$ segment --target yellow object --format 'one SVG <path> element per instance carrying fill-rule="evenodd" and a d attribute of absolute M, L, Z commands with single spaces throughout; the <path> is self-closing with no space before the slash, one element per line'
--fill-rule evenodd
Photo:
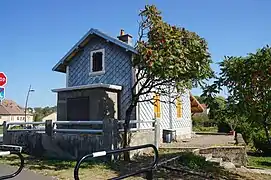
<path fill-rule="evenodd" d="M 160 118 L 161 116 L 161 108 L 160 105 L 161 107 L 160 102 L 160 95 L 158 94 L 157 93 L 154 97 L 154 113 L 156 118 Z"/>
<path fill-rule="evenodd" d="M 177 118 L 182 118 L 182 102 L 180 97 L 177 97 Z"/>

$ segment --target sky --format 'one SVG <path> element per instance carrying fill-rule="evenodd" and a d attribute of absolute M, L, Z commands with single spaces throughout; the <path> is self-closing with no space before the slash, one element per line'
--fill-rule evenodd
<path fill-rule="evenodd" d="M 8 77 L 8 83 L 6 86 L 6 99 L 11 99 L 15 101 L 20 105 L 24 105 L 29 86 L 31 85 L 35 91 L 30 94 L 28 103 L 30 107 L 45 106 L 52 106 L 56 105 L 56 94 L 51 91 L 52 89 L 65 87 L 65 74 L 57 72 L 53 72 L 52 68 L 70 49 L 90 28 L 96 28 L 114 37 L 118 36 L 121 28 L 130 34 L 136 39 L 139 19 L 138 14 L 145 4 L 155 4 L 162 13 L 164 20 L 171 24 L 183 27 L 198 34 L 207 40 L 212 57 L 214 63 L 222 61 L 224 56 L 243 56 L 250 52 L 254 52 L 259 48 L 271 42 L 271 22 L 270 24 L 271 13 L 270 9 L 271 5 L 271 0 L 199 0 L 155 0 L 157 1 L 145 0 L 128 1 L 120 0 L 104 0 L 100 1 L 80 0 L 76 1 L 68 0 L 26 0 L 22 1 L 18 0 L 0 0 L 0 71 L 5 72 Z M 193 88 L 192 93 L 195 95 L 200 95 L 202 90 Z M 213 70 L 218 73 L 219 69 L 216 63 L 212 65 Z"/>

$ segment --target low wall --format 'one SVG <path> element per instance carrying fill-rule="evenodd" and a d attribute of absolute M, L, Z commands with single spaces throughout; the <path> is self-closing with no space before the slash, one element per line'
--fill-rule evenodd
<path fill-rule="evenodd" d="M 106 150 L 111 150 L 121 148 L 122 141 L 121 134 L 117 130 L 117 122 L 113 120 L 104 120 L 103 133 L 99 135 L 97 134 L 79 134 L 58 133 L 60 132 L 52 133 L 42 133 L 30 131 L 4 131 L 4 144 L 6 144 L 22 146 L 25 153 L 39 157 L 45 157 L 59 159 L 71 160 L 75 160 L 85 155 L 93 152 Z M 134 146 L 146 144 L 154 144 L 154 136 L 155 130 L 140 130 L 142 131 L 133 132 L 131 135 L 131 141 L 130 146 Z M 131 157 L 143 151 L 131 151 Z M 148 152 L 150 149 L 144 149 L 143 152 Z"/>
<path fill-rule="evenodd" d="M 246 166 L 247 164 L 247 158 L 246 147 L 244 146 L 220 146 L 218 147 L 213 147 L 200 149 L 199 152 L 201 154 L 212 154 L 212 157 L 217 158 L 221 158 L 224 160 L 222 161 L 231 162 L 238 166 Z"/>
<path fill-rule="evenodd" d="M 7 132 L 4 139 L 5 144 L 18 145 L 23 147 L 23 152 L 32 155 L 40 157 L 46 157 L 60 159 L 66 159 L 73 160 L 77 159 L 90 152 L 98 151 L 106 148 L 101 135 L 88 135 L 70 134 L 54 133 L 51 137 L 44 133 L 30 132 Z"/>
<path fill-rule="evenodd" d="M 133 132 L 131 136 L 131 141 L 130 146 L 135 146 L 147 144 L 154 144 L 154 135 L 155 131 L 151 130 L 140 130 L 142 131 Z M 130 152 L 130 156 L 139 155 L 141 155 L 143 153 L 147 153 L 152 152 L 152 149 L 150 148 L 146 149 L 136 150 Z"/>

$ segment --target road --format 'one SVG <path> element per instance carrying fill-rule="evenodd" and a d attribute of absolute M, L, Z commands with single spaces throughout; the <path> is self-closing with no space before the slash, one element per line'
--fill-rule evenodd
<path fill-rule="evenodd" d="M 56 180 L 56 178 L 54 178 L 43 176 L 28 170 L 23 170 L 19 175 L 11 179 L 12 180 Z M 5 175 L 10 174 L 15 171 L 16 171 L 16 168 L 14 167 L 9 166 L 1 164 L 0 165 L 0 176 L 1 176 Z"/>

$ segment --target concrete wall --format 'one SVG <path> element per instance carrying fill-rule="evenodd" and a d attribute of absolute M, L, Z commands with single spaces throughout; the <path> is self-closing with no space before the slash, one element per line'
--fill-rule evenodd
<path fill-rule="evenodd" d="M 204 154 L 213 154 L 211 155 L 215 158 L 221 158 L 224 160 L 222 161 L 230 162 L 234 163 L 236 165 L 241 166 L 246 166 L 247 164 L 247 158 L 246 147 L 244 146 L 220 146 L 218 147 L 213 147 L 201 149 L 200 148 L 199 153 Z"/>
<path fill-rule="evenodd" d="M 75 160 L 84 155 L 97 151 L 107 150 L 111 150 L 121 148 L 122 140 L 121 135 L 118 131 L 117 126 L 117 120 L 104 120 L 103 129 L 103 133 L 98 135 L 90 134 L 85 134 L 81 133 L 79 134 L 57 133 L 52 133 L 50 136 L 48 125 L 49 120 L 46 123 L 46 133 L 31 132 L 13 131 L 11 132 L 4 130 L 4 144 L 18 145 L 23 147 L 23 151 L 28 154 L 40 157 L 45 157 L 59 159 L 71 160 Z M 143 131 L 133 132 L 131 138 L 131 146 L 134 146 L 146 144 L 154 144 L 154 131 L 150 130 L 151 131 Z M 143 151 L 131 151 L 131 157 L 138 153 Z M 147 149 L 148 152 L 151 149 Z"/>
<path fill-rule="evenodd" d="M 108 118 L 112 118 L 117 119 L 118 117 L 118 93 L 116 92 L 112 92 L 112 91 L 101 88 L 97 88 L 93 89 L 86 89 L 76 90 L 70 91 L 58 92 L 57 111 L 57 120 L 60 121 L 67 121 L 67 100 L 68 98 L 89 97 L 89 109 L 90 107 L 89 116 L 89 120 L 100 120 Z"/>

